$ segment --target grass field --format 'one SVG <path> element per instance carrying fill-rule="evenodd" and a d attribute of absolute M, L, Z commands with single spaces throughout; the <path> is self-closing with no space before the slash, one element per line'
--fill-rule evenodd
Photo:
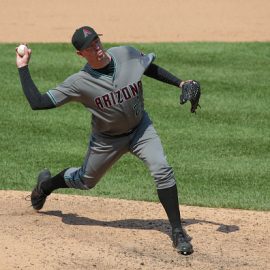
<path fill-rule="evenodd" d="M 166 44 L 134 44 L 146 53 L 153 52 L 157 55 L 156 63 L 183 79 L 198 79 L 202 85 L 201 109 L 196 115 L 189 113 L 190 105 L 179 106 L 179 94 L 176 88 L 145 77 L 143 81 L 144 86 L 145 106 L 153 121 L 155 127 L 159 133 L 169 162 L 174 169 L 177 179 L 181 204 L 216 207 L 225 207 L 264 210 L 270 210 L 270 186 L 269 182 L 270 168 L 270 112 L 269 108 L 270 98 L 269 92 L 270 80 L 269 72 L 270 64 L 270 43 L 176 43 Z M 46 166 L 55 174 L 66 167 L 81 165 L 86 151 L 90 129 L 90 114 L 79 104 L 69 104 L 57 109 L 45 111 L 32 111 L 22 92 L 15 62 L 15 44 L 0 44 L 1 54 L 1 102 L 0 111 L 1 131 L 0 135 L 1 165 L 0 189 L 31 190 L 36 180 L 37 173 Z M 94 190 L 86 191 L 69 190 L 66 192 L 88 195 L 93 195 L 152 201 L 157 201 L 156 190 L 148 170 L 141 162 L 131 155 L 125 155 L 106 175 Z M 76 56 L 69 44 L 30 44 L 33 51 L 30 66 L 32 77 L 41 92 L 45 92 L 82 67 L 84 60 Z M 105 44 L 109 47 L 117 44 Z"/>

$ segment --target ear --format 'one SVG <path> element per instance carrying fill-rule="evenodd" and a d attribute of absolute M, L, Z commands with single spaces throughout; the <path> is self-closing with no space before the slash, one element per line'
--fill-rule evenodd
<path fill-rule="evenodd" d="M 82 52 L 77 50 L 76 53 L 78 55 L 82 57 L 83 57 Z"/>

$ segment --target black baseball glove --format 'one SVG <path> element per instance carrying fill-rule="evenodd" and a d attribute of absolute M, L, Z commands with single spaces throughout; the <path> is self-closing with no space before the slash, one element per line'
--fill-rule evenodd
<path fill-rule="evenodd" d="M 201 94 L 201 88 L 199 82 L 194 80 L 190 80 L 185 82 L 184 82 L 181 88 L 182 88 L 182 92 L 180 96 L 180 104 L 182 105 L 186 103 L 188 101 L 190 101 L 191 105 L 191 113 L 196 113 L 197 106 L 198 107 L 200 107 L 199 102 L 199 101 Z"/>

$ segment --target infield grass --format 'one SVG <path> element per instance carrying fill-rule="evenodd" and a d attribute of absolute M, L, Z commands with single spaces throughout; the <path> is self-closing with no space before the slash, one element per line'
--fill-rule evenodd
<path fill-rule="evenodd" d="M 161 138 L 169 162 L 174 169 L 177 180 L 181 203 L 190 205 L 237 208 L 261 210 L 270 210 L 270 186 L 269 182 L 270 168 L 270 94 L 270 43 L 157 43 L 153 44 L 131 44 L 147 53 L 154 52 L 157 56 L 156 63 L 183 79 L 196 79 L 201 82 L 202 88 L 201 108 L 196 115 L 189 113 L 190 105 L 179 106 L 179 93 L 177 88 L 159 82 L 146 77 L 143 78 L 145 102 L 145 106 Z M 90 131 L 90 115 L 81 105 L 73 103 L 54 110 L 40 111 L 32 111 L 22 92 L 15 62 L 15 44 L 0 44 L 1 53 L 1 102 L 0 111 L 1 131 L 0 135 L 1 165 L 0 189 L 31 190 L 36 182 L 36 175 L 42 168 L 49 167 L 54 174 L 67 167 L 81 165 L 87 148 Z M 155 186 L 147 169 L 141 162 L 130 154 L 122 157 L 93 190 L 85 191 L 67 190 L 62 192 L 152 201 L 157 201 Z M 30 66 L 32 77 L 41 92 L 45 92 L 82 67 L 84 60 L 77 57 L 70 44 L 30 44 L 33 51 Z M 108 47 L 118 44 L 104 44 Z"/>

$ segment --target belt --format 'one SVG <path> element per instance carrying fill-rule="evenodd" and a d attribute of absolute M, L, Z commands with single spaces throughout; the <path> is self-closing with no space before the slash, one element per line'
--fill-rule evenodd
<path fill-rule="evenodd" d="M 99 133 L 100 135 L 111 138 L 116 138 L 125 137 L 130 135 L 137 129 L 138 125 L 137 126 L 125 133 L 114 135 L 103 133 Z"/>

